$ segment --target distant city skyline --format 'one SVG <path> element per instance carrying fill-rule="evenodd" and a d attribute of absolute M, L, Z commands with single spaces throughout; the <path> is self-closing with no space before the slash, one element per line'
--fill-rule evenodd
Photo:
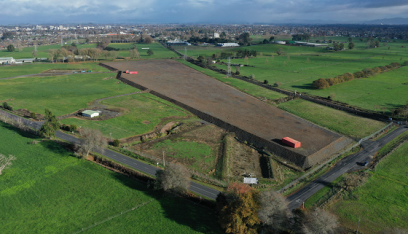
<path fill-rule="evenodd" d="M 85 0 L 73 0 L 68 2 L 47 0 L 17 0 L 11 1 L 0 0 L 2 11 L 0 18 L 0 25 L 13 24 L 35 24 L 58 23 L 131 23 L 267 23 L 271 24 L 278 23 L 309 23 L 317 22 L 326 23 L 356 23 L 386 18 L 408 17 L 408 0 L 362 0 L 358 1 L 352 0 L 337 1 L 333 0 L 291 0 L 287 1 L 277 0 L 226 0 L 222 1 L 208 0 L 177 0 L 173 1 L 153 0 L 119 0 L 113 1 L 101 0 L 97 1 Z"/>

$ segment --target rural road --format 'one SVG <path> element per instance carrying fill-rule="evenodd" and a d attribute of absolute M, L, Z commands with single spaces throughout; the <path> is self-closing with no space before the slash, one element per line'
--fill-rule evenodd
<path fill-rule="evenodd" d="M 357 164 L 359 162 L 372 161 L 374 154 L 381 148 L 386 144 L 408 129 L 408 126 L 402 126 L 380 139 L 376 141 L 366 141 L 361 144 L 363 150 L 355 154 L 346 157 L 340 161 L 328 172 L 307 185 L 299 190 L 293 194 L 287 197 L 289 210 L 295 209 L 301 206 L 303 202 L 324 187 L 332 182 L 343 174 L 347 172 L 365 168 Z"/>
<path fill-rule="evenodd" d="M 156 171 L 160 169 L 153 166 L 146 164 L 135 159 L 129 157 L 108 149 L 104 149 L 103 151 L 97 150 L 96 152 L 116 161 L 126 165 L 134 169 L 150 175 L 155 176 Z M 190 191 L 205 197 L 215 200 L 220 192 L 219 191 L 197 183 L 191 181 Z M 55 135 L 60 138 L 69 142 L 79 144 L 80 140 L 73 136 L 57 131 Z"/>

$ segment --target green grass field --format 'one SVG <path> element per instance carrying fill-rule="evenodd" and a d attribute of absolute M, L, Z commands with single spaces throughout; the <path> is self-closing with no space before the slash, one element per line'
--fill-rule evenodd
<path fill-rule="evenodd" d="M 64 119 L 60 122 L 67 124 L 74 124 L 79 126 L 97 129 L 101 130 L 104 135 L 109 137 L 112 132 L 112 138 L 118 139 L 125 138 L 153 131 L 156 126 L 161 122 L 163 118 L 168 118 L 173 117 L 177 119 L 185 117 L 189 114 L 179 107 L 173 104 L 147 93 L 142 94 L 137 94 L 105 100 L 100 103 L 114 109 L 119 107 L 123 115 L 103 121 L 84 120 L 73 118 Z"/>
<path fill-rule="evenodd" d="M 344 135 L 354 138 L 362 138 L 367 136 L 384 127 L 386 123 L 353 115 L 343 111 L 338 110 L 301 99 L 297 99 L 279 104 L 279 108 L 289 112 L 312 122 L 318 125 L 323 126 L 329 129 Z"/>
<path fill-rule="evenodd" d="M 226 78 L 226 76 L 214 71 L 200 67 L 185 61 L 186 60 L 177 60 L 180 62 L 192 68 L 205 74 L 229 85 L 241 91 L 258 98 L 266 98 L 269 100 L 274 100 L 287 96 L 280 93 L 269 90 L 258 86 L 247 82 L 232 78 Z"/>
<path fill-rule="evenodd" d="M 153 146 L 153 150 L 165 151 L 167 157 L 171 157 L 183 162 L 193 169 L 201 172 L 201 168 L 205 165 L 215 165 L 215 158 L 214 156 L 215 152 L 212 152 L 211 147 L 205 144 L 197 142 L 179 141 L 165 140 L 158 143 Z"/>
<path fill-rule="evenodd" d="M 146 188 L 146 185 L 87 161 L 75 158 L 72 154 L 56 143 L 45 141 L 35 145 L 29 144 L 35 137 L 20 131 L 6 124 L 0 123 L 0 153 L 7 155 L 13 155 L 18 158 L 9 169 L 5 169 L 0 177 L 0 218 L 2 225 L 2 233 L 74 233 L 102 221 L 107 221 L 84 232 L 89 233 L 221 233 L 214 214 L 210 211 L 175 197 L 163 196 Z M 127 213 L 119 215 L 123 212 L 149 201 L 150 203 Z M 110 220 L 108 217 L 119 216 Z"/>
<path fill-rule="evenodd" d="M 169 50 L 161 45 L 160 43 L 155 42 L 150 44 L 140 43 L 112 43 L 108 45 L 115 48 L 125 49 L 128 48 L 128 50 L 122 50 L 118 51 L 118 56 L 127 57 L 129 57 L 129 49 L 131 49 L 134 45 L 136 46 L 139 53 L 141 59 L 161 59 L 166 58 L 179 57 L 177 54 L 170 50 Z M 147 54 L 148 49 L 145 48 L 151 48 L 154 54 L 150 56 L 148 55 Z"/>
<path fill-rule="evenodd" d="M 52 111 L 57 116 L 68 114 L 76 111 L 82 108 L 86 108 L 88 103 L 94 100 L 98 99 L 137 91 L 137 89 L 117 81 L 116 79 L 110 79 L 104 80 L 104 78 L 111 77 L 115 77 L 116 73 L 106 73 L 102 74 L 80 74 L 63 76 L 49 77 L 41 77 L 19 78 L 7 80 L 0 80 L 0 100 L 6 101 L 15 109 L 24 108 L 34 112 L 43 114 L 46 108 Z"/>
<path fill-rule="evenodd" d="M 355 228 L 359 218 L 361 216 L 360 229 L 363 233 L 378 233 L 387 228 L 394 228 L 396 227 L 406 229 L 408 228 L 408 179 L 406 169 L 408 162 L 407 154 L 408 150 L 408 143 L 406 143 L 381 162 L 366 183 L 353 193 L 359 198 L 355 200 L 346 200 L 336 203 L 329 208 L 339 216 L 341 223 L 348 227 Z"/>
<path fill-rule="evenodd" d="M 58 70 L 83 70 L 81 69 L 91 70 L 94 72 L 110 72 L 106 68 L 99 66 L 98 63 L 92 62 L 83 62 L 79 63 L 42 63 L 26 64 L 11 66 L 0 66 L 0 78 L 14 77 L 23 75 L 36 74 L 53 69 Z"/>

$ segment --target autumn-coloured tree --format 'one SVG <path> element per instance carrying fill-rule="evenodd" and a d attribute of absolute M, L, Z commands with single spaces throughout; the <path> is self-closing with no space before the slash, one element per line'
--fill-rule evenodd
<path fill-rule="evenodd" d="M 219 223 L 226 233 L 238 233 L 242 234 L 253 233 L 257 233 L 257 229 L 260 222 L 258 215 L 258 211 L 260 207 L 259 198 L 259 191 L 252 188 L 245 184 L 237 183 L 233 183 L 229 185 L 229 186 L 225 195 L 225 199 L 217 199 L 217 202 L 224 201 L 226 204 L 221 210 L 219 214 Z"/>
<path fill-rule="evenodd" d="M 313 81 L 313 87 L 317 88 L 318 89 L 324 89 L 329 87 L 329 84 L 325 79 L 321 78 L 320 79 Z"/>

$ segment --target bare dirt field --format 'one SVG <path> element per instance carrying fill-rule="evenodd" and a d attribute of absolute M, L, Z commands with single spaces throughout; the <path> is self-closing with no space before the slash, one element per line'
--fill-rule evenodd
<path fill-rule="evenodd" d="M 339 140 L 342 136 L 338 134 L 319 127 L 302 119 L 252 97 L 240 91 L 173 60 L 159 60 L 147 61 L 110 62 L 105 64 L 122 71 L 127 70 L 138 71 L 138 75 L 122 74 L 122 77 L 136 84 L 195 109 L 245 131 L 259 138 L 265 139 L 270 142 L 275 142 L 276 147 L 281 147 L 306 157 L 317 153 L 321 159 L 320 151 L 335 141 L 340 142 L 337 144 L 345 144 L 345 141 Z M 293 149 L 286 146 L 280 145 L 280 140 L 284 137 L 290 137 L 299 141 L 302 143 L 302 147 L 297 149 Z M 329 153 L 335 153 L 326 149 L 325 155 Z M 303 167 L 309 166 L 307 162 Z"/>

